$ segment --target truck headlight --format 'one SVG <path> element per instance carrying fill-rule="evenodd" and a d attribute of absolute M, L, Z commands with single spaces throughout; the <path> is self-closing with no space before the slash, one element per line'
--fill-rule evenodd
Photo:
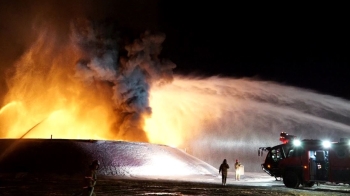
<path fill-rule="evenodd" d="M 331 147 L 331 142 L 327 141 L 323 141 L 322 144 L 325 148 L 327 148 Z"/>
<path fill-rule="evenodd" d="M 295 140 L 293 140 L 293 145 L 296 146 L 300 146 L 301 145 L 301 141 L 297 139 Z"/>

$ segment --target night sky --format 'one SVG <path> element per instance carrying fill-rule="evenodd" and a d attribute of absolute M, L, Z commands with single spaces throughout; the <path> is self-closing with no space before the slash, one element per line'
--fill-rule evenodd
<path fill-rule="evenodd" d="M 78 16 L 84 16 L 94 19 L 108 19 L 117 22 L 125 34 L 133 34 L 147 30 L 160 31 L 165 33 L 167 37 L 163 45 L 162 57 L 172 60 L 177 66 L 174 73 L 185 74 L 192 74 L 209 76 L 216 75 L 236 77 L 252 77 L 263 80 L 275 81 L 283 84 L 307 88 L 322 93 L 350 99 L 350 88 L 348 84 L 350 80 L 349 54 L 349 13 L 344 5 L 316 4 L 268 4 L 248 2 L 244 4 L 230 1 L 217 1 L 205 2 L 162 0 L 135 0 L 101 1 L 82 0 L 68 1 L 19 0 L 15 2 L 0 1 L 0 63 L 1 79 L 5 77 L 6 70 L 25 50 L 34 40 L 34 34 L 31 26 L 33 21 L 39 19 L 48 20 L 55 24 L 58 31 L 66 32 L 69 26 L 69 21 Z M 6 90 L 5 81 L 0 80 L 1 97 Z"/>
<path fill-rule="evenodd" d="M 186 73 L 194 70 L 206 74 L 217 74 L 238 77 L 255 77 L 260 79 L 276 81 L 288 85 L 298 86 L 341 97 L 350 98 L 349 83 L 350 79 L 349 56 L 349 14 L 342 5 L 312 5 L 300 4 L 292 5 L 256 4 L 239 4 L 219 3 L 193 4 L 163 3 L 162 25 L 166 28 L 169 39 L 165 47 L 166 54 L 179 65 L 177 71 Z"/>

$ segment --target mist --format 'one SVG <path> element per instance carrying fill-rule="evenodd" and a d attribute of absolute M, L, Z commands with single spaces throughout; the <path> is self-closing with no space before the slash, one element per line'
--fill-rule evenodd
<path fill-rule="evenodd" d="M 279 140 L 279 134 L 284 131 L 301 139 L 313 139 L 338 141 L 342 138 L 350 138 L 350 108 L 348 100 L 343 99 L 323 94 L 310 90 L 284 85 L 269 81 L 264 81 L 248 78 L 232 78 L 216 76 L 210 77 L 187 77 L 176 75 L 172 83 L 161 88 L 151 88 L 151 106 L 153 110 L 153 116 L 145 125 L 151 142 L 156 142 L 166 141 L 185 150 L 189 153 L 213 165 L 218 167 L 224 158 L 232 165 L 236 159 L 241 161 L 247 171 L 261 171 L 260 164 L 264 162 L 266 154 L 262 157 L 258 156 L 258 147 L 270 147 L 281 144 Z"/>

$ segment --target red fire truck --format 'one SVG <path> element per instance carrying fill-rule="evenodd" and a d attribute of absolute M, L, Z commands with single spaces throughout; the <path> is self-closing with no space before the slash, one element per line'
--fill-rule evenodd
<path fill-rule="evenodd" d="M 283 144 L 272 147 L 263 147 L 259 148 L 259 156 L 262 156 L 264 151 L 267 151 L 265 162 L 261 165 L 263 171 L 276 178 L 282 178 L 286 187 L 295 188 L 301 185 L 307 187 L 311 187 L 316 183 L 322 183 L 329 182 L 350 184 L 350 139 L 343 138 L 338 142 L 333 142 L 317 140 L 312 140 L 308 139 L 300 140 L 295 137 L 288 137 L 288 134 L 282 132 L 280 140 Z"/>

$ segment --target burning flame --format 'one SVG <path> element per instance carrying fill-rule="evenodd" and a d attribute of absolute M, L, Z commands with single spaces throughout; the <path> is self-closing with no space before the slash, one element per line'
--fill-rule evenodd
<path fill-rule="evenodd" d="M 24 136 L 26 138 L 48 138 L 52 135 L 55 138 L 88 139 L 105 139 L 113 137 L 109 131 L 115 120 L 113 110 L 110 106 L 112 93 L 108 93 L 106 86 L 98 84 L 88 86 L 80 82 L 74 75 L 74 68 L 79 55 L 69 43 L 57 44 L 51 37 L 53 34 L 42 33 L 36 42 L 22 57 L 15 65 L 15 72 L 13 76 L 9 81 L 9 91 L 5 99 L 6 105 L 0 109 L 0 136 L 7 138 L 19 138 Z M 106 94 L 91 93 L 96 89 L 104 91 Z M 38 125 L 34 129 L 27 133 L 34 125 Z"/>
<path fill-rule="evenodd" d="M 95 139 L 118 140 L 123 139 L 122 134 L 114 125 L 120 120 L 119 113 L 115 111 L 112 89 L 117 89 L 109 82 L 102 82 L 94 80 L 82 81 L 77 73 L 76 66 L 82 55 L 71 42 L 56 44 L 54 34 L 42 33 L 37 41 L 22 57 L 15 65 L 16 69 L 13 76 L 9 81 L 9 91 L 5 99 L 7 104 L 0 111 L 0 136 L 7 138 L 51 138 L 78 139 Z M 186 79 L 178 77 L 171 83 L 160 86 L 155 83 L 151 86 L 149 98 L 149 105 L 152 109 L 151 115 L 145 117 L 145 122 L 143 128 L 150 142 L 178 147 L 202 131 L 210 128 L 210 123 L 219 121 L 223 115 L 223 109 L 228 101 L 217 95 L 215 88 L 199 89 L 191 84 L 200 85 L 203 80 Z M 231 102 L 230 106 L 234 107 L 235 103 Z M 112 74 L 108 77 L 113 79 Z M 133 137 L 128 139 L 132 141 Z"/>
<path fill-rule="evenodd" d="M 128 45 L 124 46 L 127 56 L 121 56 L 118 63 L 119 48 L 115 37 L 111 36 L 110 28 L 97 28 L 95 23 L 85 20 L 78 20 L 72 26 L 72 32 L 69 40 L 58 39 L 54 32 L 48 30 L 41 32 L 37 40 L 15 65 L 13 74 L 8 80 L 9 90 L 5 98 L 5 105 L 0 111 L 0 137 L 11 138 L 51 138 L 82 139 L 96 139 L 142 141 L 148 140 L 143 128 L 145 118 L 149 118 L 151 111 L 149 104 L 149 89 L 152 83 L 157 84 L 166 83 L 172 80 L 172 69 L 176 66 L 169 61 L 162 61 L 158 59 L 161 48 L 161 44 L 166 37 L 162 34 L 144 33 L 140 38 Z"/>

